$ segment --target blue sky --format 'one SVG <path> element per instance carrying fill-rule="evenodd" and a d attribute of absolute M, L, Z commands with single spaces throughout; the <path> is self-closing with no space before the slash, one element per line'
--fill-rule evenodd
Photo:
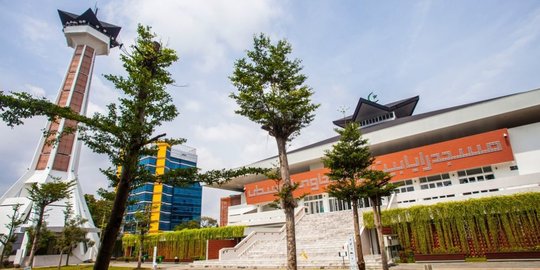
<path fill-rule="evenodd" d="M 240 116 L 234 114 L 235 104 L 227 95 L 234 90 L 228 79 L 235 60 L 243 56 L 245 50 L 251 48 L 253 35 L 260 32 L 268 33 L 274 40 L 285 38 L 293 44 L 293 56 L 302 59 L 308 84 L 315 90 L 314 101 L 321 104 L 314 122 L 292 142 L 290 148 L 300 147 L 335 135 L 331 121 L 342 116 L 338 109 L 344 106 L 351 114 L 358 99 L 374 91 L 382 104 L 417 95 L 421 96 L 416 113 L 424 112 L 540 87 L 540 2 L 536 1 L 330 1 L 326 0 L 280 1 L 265 0 L 257 1 L 163 1 L 123 0 L 119 1 L 99 1 L 99 19 L 124 27 L 119 38 L 127 45 L 133 42 L 137 23 L 151 25 L 164 43 L 176 50 L 181 59 L 170 69 L 178 86 L 169 88 L 181 114 L 174 122 L 166 124 L 159 130 L 171 136 L 187 138 L 187 145 L 197 148 L 200 167 L 204 170 L 244 165 L 276 154 L 275 141 L 255 124 Z M 6 91 L 26 91 L 52 99 L 56 96 L 73 50 L 66 46 L 56 8 L 78 14 L 95 5 L 95 1 L 16 1 L 0 0 L 0 89 Z M 0 126 L 0 188 L 4 190 L 19 178 L 30 163 L 46 120 L 37 117 L 14 129 Z M 97 57 L 92 84 L 89 112 L 99 112 L 119 95 L 104 78 L 102 74 L 123 74 L 117 48 L 110 55 Z M 107 187 L 107 182 L 97 169 L 108 166 L 107 159 L 83 148 L 79 176 L 85 193 L 92 193 L 99 187 Z M 205 188 L 203 203 L 203 215 L 218 217 L 219 197 L 228 194 Z"/>

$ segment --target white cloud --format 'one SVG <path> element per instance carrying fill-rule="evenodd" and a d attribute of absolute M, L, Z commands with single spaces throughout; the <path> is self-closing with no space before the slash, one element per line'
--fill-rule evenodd
<path fill-rule="evenodd" d="M 51 33 L 57 30 L 57 27 L 54 27 L 46 21 L 40 20 L 30 16 L 23 16 L 21 19 L 22 33 L 24 37 L 28 39 L 33 43 L 43 42 L 44 41 L 51 40 Z"/>
<path fill-rule="evenodd" d="M 218 123 L 217 125 L 211 126 L 195 126 L 195 132 L 196 136 L 204 140 L 211 141 L 223 141 L 240 140 L 247 135 L 254 135 L 253 129 L 236 123 Z"/>
<path fill-rule="evenodd" d="M 181 57 L 186 54 L 197 55 L 197 67 L 204 72 L 210 72 L 227 60 L 227 50 L 243 50 L 251 41 L 252 35 L 270 28 L 273 21 L 278 19 L 282 13 L 279 2 L 269 0 L 255 1 L 219 1 L 215 0 L 205 1 L 178 1 L 174 0 L 152 1 L 130 1 L 125 0 L 112 3 L 105 7 L 105 12 L 112 18 L 124 20 L 120 23 L 123 27 L 122 37 L 124 42 L 131 43 L 135 36 L 136 23 L 140 23 L 153 26 L 153 31 L 159 33 L 165 43 L 178 51 Z"/>
<path fill-rule="evenodd" d="M 194 112 L 196 113 L 201 111 L 201 107 L 202 107 L 201 103 L 194 100 L 185 100 L 181 108 L 183 108 L 189 111 Z"/>
<path fill-rule="evenodd" d="M 197 166 L 205 171 L 209 169 L 225 168 L 225 163 L 220 157 L 215 155 L 214 151 L 212 151 L 206 147 L 202 146 L 204 147 L 198 147 L 197 150 L 198 162 Z"/>
<path fill-rule="evenodd" d="M 25 84 L 25 89 L 26 91 L 34 96 L 39 97 L 45 97 L 46 93 L 46 91 L 42 88 L 38 86 L 36 86 L 29 84 Z"/>

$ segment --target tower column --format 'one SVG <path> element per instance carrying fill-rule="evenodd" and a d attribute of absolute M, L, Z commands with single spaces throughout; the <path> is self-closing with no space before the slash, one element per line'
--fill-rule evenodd
<path fill-rule="evenodd" d="M 83 261 L 95 259 L 99 245 L 99 236 L 85 201 L 77 173 L 81 144 L 78 140 L 77 132 L 73 130 L 77 128 L 77 121 L 58 118 L 47 124 L 46 129 L 49 134 L 47 138 L 42 137 L 28 171 L 10 188 L 0 198 L 0 212 L 4 213 L 9 211 L 16 204 L 20 205 L 20 211 L 26 220 L 21 226 L 21 231 L 25 231 L 28 227 L 32 226 L 32 207 L 33 203 L 28 197 L 28 187 L 36 183 L 41 184 L 60 179 L 64 181 L 76 180 L 77 184 L 73 187 L 69 198 L 50 205 L 46 208 L 47 214 L 47 228 L 52 231 L 61 232 L 65 225 L 65 217 L 64 212 L 66 204 L 69 200 L 73 208 L 72 216 L 78 215 L 87 220 L 82 226 L 88 232 L 87 236 L 97 244 L 89 248 L 80 245 L 72 251 L 73 256 Z M 120 31 L 120 27 L 98 20 L 94 12 L 90 8 L 82 14 L 78 15 L 63 11 L 58 11 L 68 46 L 73 48 L 74 52 L 55 103 L 62 107 L 68 107 L 76 113 L 85 115 L 88 103 L 88 98 L 95 57 L 99 55 L 108 55 L 110 49 L 119 45 L 116 38 Z M 20 265 L 24 258 L 26 245 L 14 246 L 17 251 L 15 263 Z M 0 233 L 5 233 L 9 219 L 0 215 Z M 26 234 L 22 238 L 23 243 L 29 242 Z"/>
<path fill-rule="evenodd" d="M 77 45 L 62 86 L 56 102 L 57 105 L 65 107 L 68 106 L 75 112 L 82 114 L 86 114 L 87 96 L 89 90 L 92 70 L 95 57 L 95 50 L 87 45 Z M 35 170 L 44 170 L 48 168 L 55 170 L 67 172 L 71 169 L 74 170 L 74 166 L 72 156 L 76 152 L 76 133 L 71 133 L 63 135 L 58 143 L 53 145 L 48 142 L 55 140 L 61 133 L 77 127 L 77 122 L 72 120 L 58 119 L 49 124 L 48 130 L 50 135 L 44 143 L 38 157 Z"/>

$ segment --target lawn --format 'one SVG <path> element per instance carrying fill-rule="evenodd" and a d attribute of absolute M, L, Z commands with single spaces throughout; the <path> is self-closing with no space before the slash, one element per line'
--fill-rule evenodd
<path fill-rule="evenodd" d="M 64 270 L 72 270 L 89 269 L 93 269 L 93 265 L 78 265 L 80 266 L 75 265 L 73 266 L 62 266 L 61 269 Z M 133 270 L 138 268 L 134 267 L 136 268 L 128 267 L 123 267 L 111 266 L 107 269 L 112 270 Z M 37 267 L 32 269 L 47 270 L 54 270 L 59 269 L 56 267 Z M 151 268 L 140 268 L 144 270 L 148 270 Z"/>

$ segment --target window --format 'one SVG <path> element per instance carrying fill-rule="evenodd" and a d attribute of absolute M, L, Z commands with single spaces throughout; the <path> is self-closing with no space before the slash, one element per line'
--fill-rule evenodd
<path fill-rule="evenodd" d="M 331 197 L 330 199 L 329 197 L 330 211 L 331 212 L 347 210 L 351 209 L 351 205 L 349 202 L 342 200 L 336 199 L 338 198 Z"/>
<path fill-rule="evenodd" d="M 431 176 L 423 177 L 419 177 L 420 183 L 425 183 L 420 186 L 421 190 L 437 188 L 439 188 L 453 185 L 450 179 L 450 175 L 448 173 L 444 173 L 444 174 L 433 175 Z"/>
<path fill-rule="evenodd" d="M 325 212 L 324 209 L 323 202 L 323 198 L 322 194 L 318 194 L 320 195 L 314 195 L 306 196 L 304 199 L 304 204 L 306 213 L 311 214 L 321 213 Z"/>
<path fill-rule="evenodd" d="M 487 190 L 483 190 L 468 192 L 463 193 L 464 196 L 467 196 L 473 194 L 483 193 L 492 192 L 496 192 L 500 190 L 498 189 L 491 189 Z"/>
<path fill-rule="evenodd" d="M 397 193 L 401 193 L 410 192 L 414 191 L 413 182 L 412 180 L 401 180 L 403 181 L 394 182 L 393 185 L 394 183 L 397 187 L 394 192 L 397 194 Z"/>
<path fill-rule="evenodd" d="M 464 184 L 478 182 L 495 179 L 491 166 L 485 166 L 487 167 L 483 167 L 465 170 L 459 171 L 458 172 L 457 171 L 460 184 Z"/>
<path fill-rule="evenodd" d="M 448 195 L 443 195 L 432 197 L 423 198 L 424 201 L 433 200 L 434 200 L 438 199 L 443 198 L 455 197 L 455 194 L 450 194 Z"/>

